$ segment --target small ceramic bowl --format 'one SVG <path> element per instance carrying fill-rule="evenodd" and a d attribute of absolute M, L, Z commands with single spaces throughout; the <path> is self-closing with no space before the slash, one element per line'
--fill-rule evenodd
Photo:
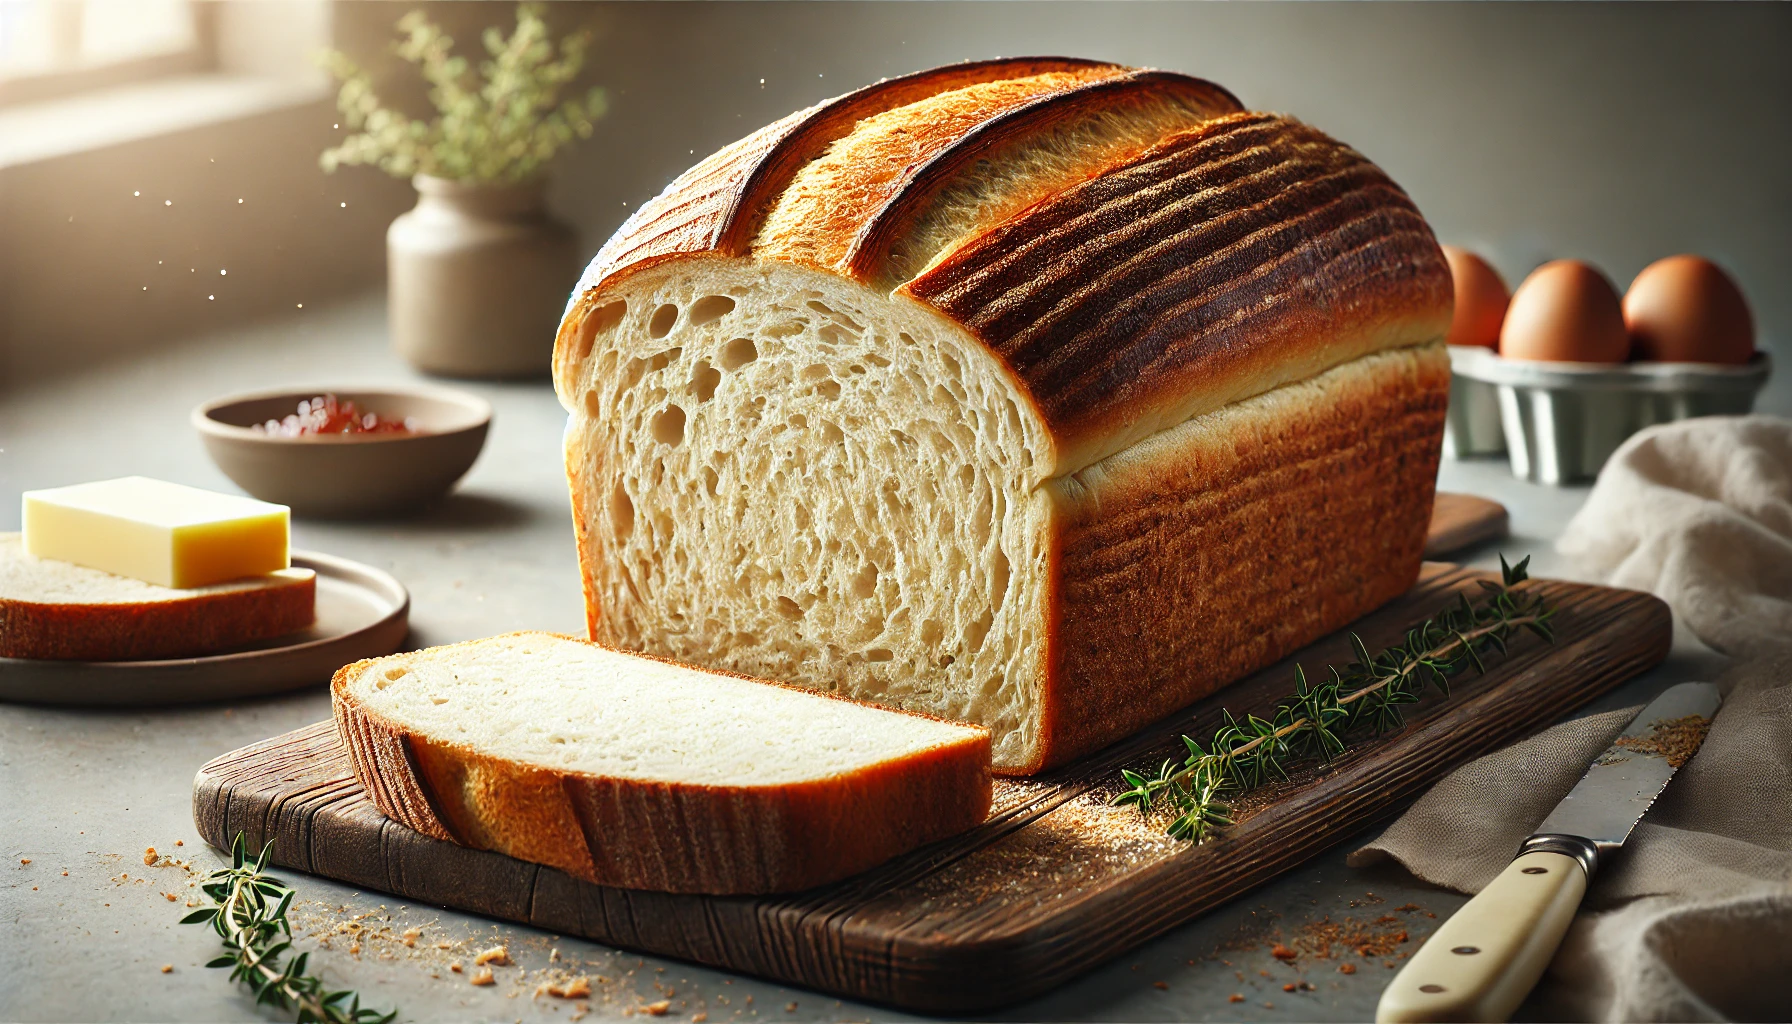
<path fill-rule="evenodd" d="M 492 414 L 491 405 L 481 398 L 448 389 L 281 389 L 220 398 L 195 408 L 190 417 L 212 459 L 229 478 L 254 497 L 289 506 L 295 516 L 318 518 L 396 517 L 417 512 L 447 493 L 472 466 L 485 441 Z M 260 432 L 253 427 L 295 413 L 300 402 L 328 393 L 387 420 L 412 419 L 416 433 L 331 434 L 285 437 Z"/>

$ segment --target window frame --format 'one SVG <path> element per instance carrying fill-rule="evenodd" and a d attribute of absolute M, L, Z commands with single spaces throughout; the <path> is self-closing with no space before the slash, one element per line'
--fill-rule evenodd
<path fill-rule="evenodd" d="M 161 78 L 216 70 L 218 66 L 218 28 L 216 4 L 187 0 L 195 31 L 193 44 L 181 50 L 89 65 L 36 71 L 12 76 L 0 75 L 0 107 L 54 99 Z M 85 0 L 52 0 L 60 3 L 81 4 Z"/>

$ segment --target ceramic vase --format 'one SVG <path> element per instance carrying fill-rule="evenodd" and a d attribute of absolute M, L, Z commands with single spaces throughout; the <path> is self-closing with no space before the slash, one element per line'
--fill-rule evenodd
<path fill-rule="evenodd" d="M 387 232 L 389 329 L 395 349 L 411 364 L 426 373 L 465 378 L 513 378 L 545 375 L 549 370 L 555 333 L 579 270 L 576 231 L 547 213 L 544 179 L 512 185 L 475 184 L 422 175 L 413 180 L 419 196 L 416 207 L 395 219 Z"/>

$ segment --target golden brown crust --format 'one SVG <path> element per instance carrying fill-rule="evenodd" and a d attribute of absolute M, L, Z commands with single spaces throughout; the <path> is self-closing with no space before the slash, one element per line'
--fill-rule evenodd
<path fill-rule="evenodd" d="M 776 199 L 776 208 L 752 247 L 756 257 L 798 263 L 857 277 L 869 276 L 909 210 L 939 188 L 944 178 L 991 146 L 1021 134 L 1047 131 L 1054 118 L 1068 116 L 1080 103 L 1114 105 L 1127 102 L 1129 90 L 1207 85 L 1183 76 L 1134 72 L 1116 66 L 1096 65 L 966 85 L 864 121 Z M 1203 95 L 1219 91 L 1210 85 Z"/>
<path fill-rule="evenodd" d="M 404 732 L 369 714 L 346 689 L 346 683 L 379 659 L 368 659 L 342 667 L 331 678 L 332 708 L 338 734 L 349 751 L 357 780 L 385 815 L 416 831 L 443 841 L 457 841 L 419 779 L 423 777 Z"/>
<path fill-rule="evenodd" d="M 841 264 L 833 269 L 863 281 L 882 277 L 891 253 L 932 199 L 981 160 L 991 159 L 1005 146 L 1050 133 L 1055 128 L 1095 114 L 1109 115 L 1155 104 L 1176 104 L 1187 110 L 1190 121 L 1242 110 L 1235 96 L 1211 82 L 1179 74 L 1153 70 L 1143 70 L 1076 83 L 1059 91 L 1052 91 L 1013 108 L 990 113 L 978 125 L 960 133 L 930 157 L 908 169 L 901 184 L 852 233 Z M 1103 165 L 1087 163 L 1069 170 L 1063 179 L 1035 183 L 1024 193 L 1010 197 L 1011 209 L 1018 210 L 1054 195 L 1068 185 L 1108 169 Z"/>
<path fill-rule="evenodd" d="M 285 585 L 221 591 L 178 600 L 136 603 L 40 603 L 0 597 L 0 657 L 92 661 L 151 660 L 202 656 L 256 641 L 298 632 L 315 621 L 315 576 L 308 576 Z"/>
<path fill-rule="evenodd" d="M 726 147 L 697 164 L 630 216 L 594 258 L 576 287 L 556 342 L 555 364 L 560 366 L 584 316 L 605 284 L 668 259 L 706 254 L 739 255 L 746 253 L 768 206 L 782 194 L 798 171 L 863 119 L 937 94 L 989 82 L 1048 74 L 1096 76 L 1124 72 L 1117 66 L 1073 57 L 997 58 L 943 66 L 879 82 L 794 113 Z"/>
<path fill-rule="evenodd" d="M 1451 311 L 1451 280 L 1439 247 L 1421 215 L 1399 188 L 1363 156 L 1304 124 L 1274 115 L 1245 113 L 1218 119 L 1172 137 L 1139 158 L 1066 190 L 970 241 L 901 289 L 967 327 L 1013 370 L 1060 442 L 1059 466 L 1075 469 L 1198 413 L 1323 370 L 1379 348 L 1443 337 Z"/>
<path fill-rule="evenodd" d="M 345 665 L 331 680 L 334 717 L 360 783 L 384 815 L 429 836 L 554 867 L 597 884 L 672 892 L 739 894 L 794 891 L 846 877 L 916 847 L 969 829 L 986 818 L 991 798 L 989 734 L 982 730 L 905 758 L 827 779 L 797 785 L 721 787 L 615 779 L 522 765 L 416 735 L 367 710 L 348 689 L 354 678 L 388 658 Z M 803 689 L 808 696 L 847 699 Z"/>
<path fill-rule="evenodd" d="M 1409 588 L 1417 578 L 1432 502 L 1449 381 L 1448 356 L 1438 344 L 1376 357 L 1373 373 L 1357 373 L 1352 365 L 1334 371 L 1324 399 L 1299 409 L 1245 410 L 1225 432 L 1189 430 L 1184 438 L 1162 438 L 1162 450 L 1125 454 L 1126 466 L 1099 467 L 1059 487 L 1050 668 L 1041 702 L 1045 712 L 1039 761 L 1019 773 L 1028 774 L 1070 761 L 1199 699 L 1369 612 Z"/>

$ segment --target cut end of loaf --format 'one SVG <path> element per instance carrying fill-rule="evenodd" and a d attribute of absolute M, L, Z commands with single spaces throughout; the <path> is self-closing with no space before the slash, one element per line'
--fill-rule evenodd
<path fill-rule="evenodd" d="M 679 660 L 716 666 L 990 727 L 998 766 L 1023 762 L 1037 735 L 1050 553 L 1038 455 L 1051 449 L 1042 423 L 988 352 L 921 307 L 836 277 L 796 266 L 710 259 L 643 272 L 613 290 L 604 315 L 591 317 L 559 385 L 574 414 L 565 439 L 581 556 L 594 639 Z"/>
<path fill-rule="evenodd" d="M 988 733 L 980 728 L 879 709 L 786 686 L 680 665 L 546 633 L 520 633 L 358 663 L 340 670 L 331 684 L 338 725 L 364 786 L 384 813 L 426 834 L 556 867 L 600 884 L 683 892 L 773 892 L 819 885 L 981 822 L 989 806 Z"/>

